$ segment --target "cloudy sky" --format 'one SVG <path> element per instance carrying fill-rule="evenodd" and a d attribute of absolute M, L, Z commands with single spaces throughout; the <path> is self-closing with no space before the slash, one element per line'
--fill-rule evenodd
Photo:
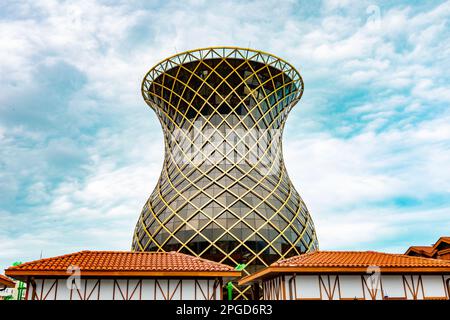
<path fill-rule="evenodd" d="M 286 126 L 283 145 L 287 168 L 292 180 L 313 215 L 321 249 L 405 251 L 409 245 L 428 245 L 450 232 L 450 2 L 442 1 L 370 1 L 331 0 L 327 1 L 123 1 L 10 1 L 0 3 L 0 270 L 13 263 L 86 249 L 129 250 L 133 230 L 142 207 L 154 187 L 162 165 L 163 145 L 161 129 L 156 117 L 140 96 L 140 83 L 147 70 L 165 57 L 189 49 L 219 45 L 249 47 L 273 53 L 287 60 L 297 67 L 306 82 L 302 100 L 291 113 Z"/>

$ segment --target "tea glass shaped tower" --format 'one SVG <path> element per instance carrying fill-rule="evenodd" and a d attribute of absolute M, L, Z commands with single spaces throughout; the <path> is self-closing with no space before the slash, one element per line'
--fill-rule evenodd
<path fill-rule="evenodd" d="M 303 92 L 303 82 L 299 73 L 292 65 L 273 55 L 249 49 L 229 47 L 219 47 L 193 50 L 170 57 L 153 67 L 146 75 L 142 83 L 142 94 L 146 103 L 156 112 L 164 133 L 165 157 L 161 175 L 155 189 L 144 206 L 134 233 L 132 249 L 136 251 L 178 251 L 232 265 L 246 264 L 245 272 L 250 273 L 277 260 L 317 249 L 318 244 L 312 219 L 305 204 L 291 182 L 285 168 L 282 155 L 282 133 L 288 113 L 301 97 Z"/>

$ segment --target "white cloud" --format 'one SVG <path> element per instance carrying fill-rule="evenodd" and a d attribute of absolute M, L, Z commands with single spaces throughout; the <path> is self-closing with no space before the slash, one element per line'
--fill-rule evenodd
<path fill-rule="evenodd" d="M 450 222 L 448 218 L 448 211 L 445 209 L 436 209 L 412 211 L 410 210 L 400 210 L 392 208 L 379 208 L 373 209 L 359 208 L 352 210 L 350 209 L 343 213 L 339 212 L 325 215 L 320 214 L 316 215 L 315 222 L 319 237 L 320 248 L 326 250 L 374 250 L 399 253 L 404 253 L 410 245 L 414 244 L 415 239 L 419 239 L 423 238 L 423 233 L 427 233 L 430 241 L 421 245 L 428 245 L 435 242 L 439 237 L 446 233 L 450 226 Z"/>
<path fill-rule="evenodd" d="M 285 151 L 286 165 L 291 177 L 315 219 L 322 248 L 341 248 L 362 247 L 369 244 L 380 242 L 379 248 L 386 248 L 383 239 L 389 239 L 406 232 L 405 228 L 415 225 L 416 230 L 423 234 L 432 233 L 434 237 L 438 237 L 437 231 L 444 233 L 450 222 L 448 209 L 403 208 L 390 205 L 389 200 L 401 197 L 408 197 L 422 201 L 437 194 L 450 194 L 450 170 L 447 169 L 450 162 L 449 133 L 450 115 L 440 119 L 435 119 L 402 129 L 386 130 L 378 134 L 365 132 L 348 139 L 341 139 L 325 134 L 312 134 L 293 141 L 285 139 Z"/>
<path fill-rule="evenodd" d="M 444 232 L 449 220 L 442 209 L 416 208 L 409 213 L 390 206 L 381 211 L 372 204 L 396 197 L 421 197 L 450 191 L 449 150 L 448 80 L 442 72 L 450 67 L 450 50 L 448 29 L 450 4 L 446 2 L 434 8 L 417 12 L 412 5 L 393 6 L 380 2 L 379 29 L 368 23 L 374 13 L 368 9 L 372 2 L 326 1 L 311 14 L 295 1 L 218 2 L 213 5 L 206 1 L 192 1 L 188 4 L 169 2 L 150 10 L 125 3 L 110 6 L 94 1 L 70 2 L 44 1 L 14 4 L 15 18 L 0 20 L 0 78 L 3 88 L 0 94 L 0 114 L 7 113 L 23 97 L 29 97 L 25 111 L 43 110 L 36 115 L 65 120 L 70 124 L 57 128 L 37 128 L 23 120 L 5 124 L 0 121 L 0 199 L 5 205 L 0 214 L 1 224 L 18 232 L 0 230 L 0 264 L 5 265 L 17 257 L 24 260 L 38 257 L 41 249 L 48 255 L 89 248 L 129 249 L 133 229 L 142 206 L 156 183 L 162 163 L 162 136 L 155 117 L 142 101 L 139 90 L 141 80 L 146 71 L 158 61 L 178 51 L 217 45 L 249 46 L 279 55 L 298 67 L 306 82 L 305 94 L 288 121 L 284 143 L 288 170 L 315 219 L 322 248 L 401 248 L 410 244 L 397 239 L 417 232 L 430 234 L 425 227 Z M 85 83 L 69 95 L 63 109 L 58 111 L 33 104 L 46 75 L 38 76 L 43 67 L 56 65 L 61 62 L 68 64 L 85 77 Z M 76 162 L 69 170 L 57 166 L 58 158 L 61 163 Z M 352 98 L 352 93 L 365 92 L 363 98 Z M 392 239 L 389 246 L 380 239 Z M 16 201 L 16 196 L 25 194 L 25 198 Z M 438 234 L 419 237 L 430 239 Z"/>

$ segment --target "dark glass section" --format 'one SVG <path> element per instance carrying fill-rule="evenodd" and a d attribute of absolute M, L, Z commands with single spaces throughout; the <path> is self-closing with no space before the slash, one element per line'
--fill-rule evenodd
<path fill-rule="evenodd" d="M 153 101 L 160 106 L 173 119 L 180 124 L 184 123 L 184 118 L 193 119 L 203 116 L 208 117 L 216 113 L 224 115 L 232 115 L 241 117 L 249 115 L 248 120 L 259 121 L 260 127 L 268 127 L 269 123 L 273 122 L 275 115 L 288 105 L 288 100 L 278 104 L 275 110 L 268 112 L 273 104 L 294 93 L 298 88 L 294 85 L 285 85 L 292 82 L 291 78 L 281 71 L 275 68 L 256 61 L 229 58 L 225 60 L 216 58 L 190 62 L 170 69 L 155 79 L 148 90 L 153 93 Z"/>

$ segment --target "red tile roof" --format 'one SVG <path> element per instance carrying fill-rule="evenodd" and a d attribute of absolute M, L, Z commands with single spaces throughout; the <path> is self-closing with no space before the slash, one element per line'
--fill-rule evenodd
<path fill-rule="evenodd" d="M 425 257 L 434 258 L 440 258 L 440 255 L 445 253 L 448 249 L 441 250 L 437 250 L 440 245 L 440 244 L 445 243 L 450 244 L 450 237 L 444 236 L 439 238 L 433 246 L 413 246 L 409 247 L 405 253 L 405 255 L 421 255 Z"/>
<path fill-rule="evenodd" d="M 432 257 L 434 252 L 434 248 L 431 246 L 411 246 L 405 253 L 405 255 L 410 255 L 409 253 L 412 251 L 424 255 L 428 257 Z"/>
<path fill-rule="evenodd" d="M 404 267 L 402 268 L 426 267 L 446 268 L 450 272 L 450 262 L 434 259 L 408 256 L 400 254 L 393 254 L 370 251 L 317 251 L 293 257 L 273 263 L 271 266 L 288 267 L 292 266 L 297 267 L 360 267 L 377 266 L 381 268 L 384 267 Z"/>
<path fill-rule="evenodd" d="M 450 274 L 450 261 L 410 256 L 399 254 L 393 254 L 370 251 L 317 251 L 300 255 L 276 262 L 272 264 L 268 267 L 241 279 L 238 284 L 243 284 L 260 279 L 274 276 L 279 273 L 307 273 L 311 274 L 326 273 L 367 273 L 369 267 L 379 267 L 381 273 L 391 273 L 395 272 L 402 273 L 441 273 Z"/>
<path fill-rule="evenodd" d="M 450 244 L 450 237 L 440 237 L 436 243 L 435 243 L 433 247 L 435 248 L 442 242 L 444 242 Z"/>
<path fill-rule="evenodd" d="M 14 288 L 15 287 L 15 283 L 13 282 L 14 281 L 5 276 L 0 274 L 0 284 L 1 286 L 5 286 L 10 288 Z"/>
<path fill-rule="evenodd" d="M 433 246 L 412 246 L 409 248 L 413 248 L 418 250 L 422 250 L 429 253 L 432 253 L 434 249 Z"/>
<path fill-rule="evenodd" d="M 131 252 L 109 251 L 82 251 L 75 253 L 38 260 L 11 267 L 6 270 L 6 274 L 13 277 L 28 275 L 44 275 L 49 274 L 62 276 L 71 274 L 67 272 L 70 266 L 75 266 L 79 267 L 82 275 L 102 275 L 127 276 L 133 275 L 150 276 L 186 276 L 190 275 L 194 276 L 210 276 L 214 275 L 235 276 L 239 276 L 240 272 L 235 271 L 232 267 L 215 262 L 180 253 L 172 252 Z"/>

